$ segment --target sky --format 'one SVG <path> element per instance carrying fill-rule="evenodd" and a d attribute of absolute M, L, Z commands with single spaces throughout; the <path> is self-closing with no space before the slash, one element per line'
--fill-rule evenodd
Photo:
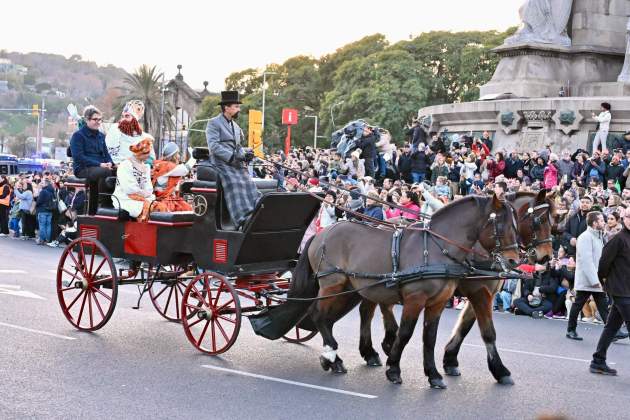
<path fill-rule="evenodd" d="M 157 65 L 169 79 L 177 73 L 177 65 L 181 64 L 185 81 L 196 89 L 201 89 L 203 80 L 208 81 L 210 91 L 220 91 L 229 73 L 251 67 L 261 68 L 270 63 L 280 63 L 296 55 L 321 56 L 368 35 L 382 32 L 391 43 L 434 30 L 504 30 L 519 23 L 518 10 L 524 0 L 361 0 L 319 0 L 315 1 L 257 0 L 224 1 L 182 0 L 173 1 L 121 0 L 88 1 L 64 0 L 9 0 L 2 3 L 0 15 L 0 49 L 21 52 L 40 52 L 61 54 L 67 57 L 77 54 L 100 65 L 113 64 L 131 72 L 142 64 Z"/>

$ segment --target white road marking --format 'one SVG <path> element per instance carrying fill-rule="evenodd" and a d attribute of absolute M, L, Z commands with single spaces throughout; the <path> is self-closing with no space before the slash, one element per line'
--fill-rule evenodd
<path fill-rule="evenodd" d="M 28 273 L 24 270 L 14 269 L 0 269 L 0 274 L 24 274 Z"/>
<path fill-rule="evenodd" d="M 62 339 L 67 340 L 75 340 L 78 338 L 74 337 L 65 336 L 45 331 L 38 330 L 20 326 L 6 323 L 0 321 L 0 326 L 2 326 L 19 330 L 48 336 Z"/>
<path fill-rule="evenodd" d="M 590 363 L 592 361 L 589 359 L 582 359 L 563 356 L 548 354 L 532 352 L 517 350 L 502 348 L 497 347 L 497 350 L 504 352 L 523 354 L 532 356 L 536 356 L 549 358 L 580 362 Z M 463 345 L 470 347 L 486 349 L 486 345 L 481 345 L 464 343 Z M 608 362 L 608 364 L 617 364 L 612 362 Z"/>
<path fill-rule="evenodd" d="M 42 300 L 46 300 L 45 298 L 31 292 L 23 290 L 19 290 L 22 286 L 12 285 L 0 285 L 0 294 L 28 298 Z"/>
<path fill-rule="evenodd" d="M 333 388 L 326 387 L 294 381 L 278 378 L 257 374 L 236 370 L 216 366 L 208 365 L 201 365 L 205 368 L 254 378 L 282 383 L 292 385 L 324 391 L 369 399 L 374 399 L 379 397 L 375 395 L 365 394 L 349 391 Z"/>

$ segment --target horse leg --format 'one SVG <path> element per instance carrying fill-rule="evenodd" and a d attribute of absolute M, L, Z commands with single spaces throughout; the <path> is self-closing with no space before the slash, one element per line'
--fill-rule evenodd
<path fill-rule="evenodd" d="M 428 377 L 431 388 L 436 389 L 446 389 L 447 385 L 444 383 L 442 375 L 437 370 L 435 362 L 435 346 L 440 318 L 444 307 L 444 302 L 441 301 L 425 309 L 423 331 L 423 358 L 424 374 Z"/>
<path fill-rule="evenodd" d="M 402 353 L 405 347 L 412 335 L 419 316 L 426 303 L 426 296 L 421 295 L 418 297 L 409 299 L 404 299 L 403 309 L 400 326 L 395 340 L 387 360 L 387 366 L 386 375 L 387 379 L 393 383 L 398 384 L 402 383 L 400 366 L 399 365 Z"/>
<path fill-rule="evenodd" d="M 502 385 L 513 385 L 514 381 L 512 380 L 510 371 L 504 366 L 496 348 L 496 332 L 493 324 L 492 317 L 493 293 L 489 290 L 484 288 L 469 297 L 469 301 L 473 306 L 478 322 L 482 338 L 485 344 L 487 351 L 488 366 L 494 378 Z"/>
<path fill-rule="evenodd" d="M 334 338 L 332 333 L 333 325 L 339 314 L 347 307 L 348 301 L 347 297 L 343 296 L 321 300 L 311 307 L 310 316 L 321 335 L 323 340 L 324 350 L 320 357 L 320 364 L 325 371 L 331 370 L 334 373 L 348 373 L 341 358 L 337 355 L 338 343 Z M 338 284 L 333 286 L 320 288 L 319 296 L 331 295 L 344 291 L 344 284 Z"/>
<path fill-rule="evenodd" d="M 470 331 L 476 320 L 474 308 L 468 301 L 461 312 L 448 344 L 446 345 L 443 360 L 443 365 L 446 376 L 460 376 L 461 374 L 458 361 L 458 354 L 461 346 L 465 338 Z"/>
<path fill-rule="evenodd" d="M 385 336 L 381 344 L 383 350 L 388 357 L 390 353 L 397 335 L 399 327 L 393 312 L 393 305 L 379 304 L 382 313 L 385 332 Z"/>
<path fill-rule="evenodd" d="M 373 348 L 371 336 L 371 323 L 375 312 L 376 304 L 366 299 L 363 299 L 359 307 L 361 323 L 359 349 L 361 355 L 367 363 L 368 366 L 382 366 L 382 364 L 378 353 Z"/>

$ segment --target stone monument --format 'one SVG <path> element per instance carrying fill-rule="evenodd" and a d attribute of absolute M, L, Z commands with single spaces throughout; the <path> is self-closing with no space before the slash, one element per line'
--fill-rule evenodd
<path fill-rule="evenodd" d="M 475 102 L 433 106 L 421 109 L 418 116 L 431 116 L 432 125 L 431 130 L 440 131 L 448 130 L 449 134 L 468 134 L 487 130 L 494 133 L 495 148 L 532 150 L 551 143 L 556 150 L 586 148 L 595 131 L 596 123 L 591 117 L 591 112 L 598 110 L 601 102 L 611 102 L 613 118 L 609 140 L 630 128 L 630 0 L 525 0 L 519 12 L 522 23 L 519 30 L 494 51 L 501 59 L 491 80 L 480 88 L 480 100 Z"/>

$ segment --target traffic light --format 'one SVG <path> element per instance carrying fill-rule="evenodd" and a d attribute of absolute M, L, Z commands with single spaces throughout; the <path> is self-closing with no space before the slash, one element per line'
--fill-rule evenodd
<path fill-rule="evenodd" d="M 33 104 L 32 106 L 31 115 L 34 116 L 39 116 L 39 105 L 37 104 Z"/>

